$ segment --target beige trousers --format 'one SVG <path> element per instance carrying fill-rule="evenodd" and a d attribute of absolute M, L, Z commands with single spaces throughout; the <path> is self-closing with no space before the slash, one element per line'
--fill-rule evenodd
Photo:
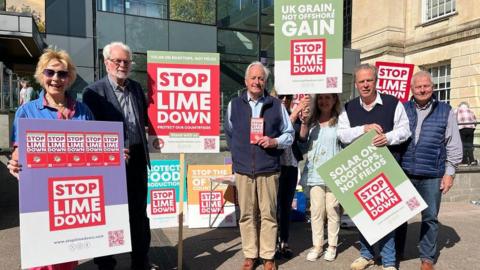
<path fill-rule="evenodd" d="M 253 178 L 245 175 L 235 174 L 235 179 L 238 192 L 238 199 L 240 210 L 239 224 L 242 242 L 242 247 L 245 258 L 254 258 L 273 259 L 275 253 L 277 230 L 277 221 L 276 217 L 277 201 L 278 183 L 279 173 L 260 174 Z"/>
<path fill-rule="evenodd" d="M 328 222 L 327 226 L 328 236 L 328 246 L 337 246 L 340 226 L 340 213 L 341 211 L 339 202 L 329 188 L 325 186 L 312 186 L 310 190 L 310 205 L 311 217 L 312 237 L 313 247 L 319 251 L 323 251 L 324 237 L 324 222 L 326 217 Z"/>

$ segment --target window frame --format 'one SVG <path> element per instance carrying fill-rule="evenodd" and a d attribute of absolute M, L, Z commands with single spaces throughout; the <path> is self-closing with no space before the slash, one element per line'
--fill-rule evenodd
<path fill-rule="evenodd" d="M 446 9 L 446 1 L 448 0 L 444 0 L 443 7 L 444 14 L 433 17 L 433 12 L 431 12 L 429 7 L 429 3 L 432 3 L 432 8 L 431 8 L 433 11 L 433 2 L 437 2 L 437 12 L 439 13 L 440 9 L 440 5 L 439 1 L 442 1 L 440 0 L 422 0 L 422 23 L 427 23 L 443 19 L 451 16 L 457 14 L 457 11 L 456 0 L 450 0 L 451 2 L 450 10 L 448 12 Z M 431 17 L 432 18 L 427 18 L 429 17 L 429 12 Z"/>
<path fill-rule="evenodd" d="M 433 83 L 433 92 L 436 96 L 438 100 L 450 104 L 451 98 L 451 62 L 444 62 L 439 64 L 431 65 L 424 68 L 431 74 Z M 445 83 L 444 87 L 440 88 L 440 83 Z M 441 93 L 444 93 L 445 98 L 441 99 Z M 441 72 L 443 68 L 443 73 Z M 434 69 L 436 70 L 434 73 Z"/>

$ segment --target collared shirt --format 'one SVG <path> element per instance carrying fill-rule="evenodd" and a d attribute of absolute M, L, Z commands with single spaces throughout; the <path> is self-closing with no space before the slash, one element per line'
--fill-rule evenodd
<path fill-rule="evenodd" d="M 450 110 L 447 122 L 447 125 L 445 133 L 446 161 L 445 174 L 450 175 L 454 175 L 457 166 L 462 160 L 463 156 L 461 139 L 457 122 L 455 115 L 454 110 Z M 419 139 L 421 131 L 421 127 L 425 119 L 431 111 L 433 102 L 429 102 L 426 106 L 419 108 L 421 107 L 416 106 L 417 118 L 417 123 L 416 127 L 415 134 L 419 134 L 414 138 L 416 144 Z"/>
<path fill-rule="evenodd" d="M 282 103 L 282 120 L 281 135 L 276 138 L 278 144 L 277 149 L 285 149 L 292 145 L 295 134 L 294 129 L 292 125 L 287 111 Z M 248 101 L 250 106 L 252 110 L 252 117 L 259 117 L 261 112 L 262 107 L 265 101 L 265 95 L 256 100 L 252 99 L 250 94 L 247 92 Z M 227 109 L 227 114 L 228 124 L 227 128 L 231 130 L 232 128 L 232 122 L 230 121 L 231 109 L 231 102 L 229 102 Z"/>
<path fill-rule="evenodd" d="M 398 102 L 395 110 L 394 117 L 394 125 L 393 129 L 389 132 L 385 133 L 387 140 L 387 145 L 397 145 L 405 141 L 409 138 L 411 134 L 409 126 L 409 121 L 402 103 Z M 337 133 L 339 139 L 342 143 L 349 144 L 359 137 L 364 134 L 364 129 L 363 125 L 361 126 L 351 127 L 349 119 L 347 113 L 345 109 L 343 109 L 339 117 Z M 377 92 L 375 100 L 368 109 L 363 102 L 361 98 L 359 98 L 361 106 L 368 111 L 372 109 L 376 106 L 383 106 L 383 102 L 379 93 Z"/>
<path fill-rule="evenodd" d="M 19 107 L 16 112 L 14 121 L 13 126 L 12 137 L 12 141 L 15 146 L 18 142 L 18 118 L 53 119 L 64 119 L 64 116 L 55 108 L 48 106 L 45 96 L 45 92 L 43 89 L 40 94 L 38 99 L 28 102 Z M 82 103 L 76 101 L 71 98 L 67 97 L 67 103 L 65 109 L 65 115 L 67 115 L 67 119 L 80 120 L 92 120 L 94 119 L 93 115 L 86 105 Z"/>
<path fill-rule="evenodd" d="M 122 113 L 124 118 L 124 128 L 126 137 L 125 140 L 125 145 L 128 146 L 141 143 L 141 139 L 138 130 L 138 128 L 134 113 L 132 97 L 130 92 L 128 88 L 128 80 L 125 81 L 125 86 L 120 86 L 113 80 L 108 76 L 109 82 L 113 89 L 119 103 L 122 109 Z"/>

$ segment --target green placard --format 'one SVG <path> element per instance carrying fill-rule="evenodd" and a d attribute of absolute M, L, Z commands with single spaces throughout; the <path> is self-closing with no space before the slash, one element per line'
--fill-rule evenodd
<path fill-rule="evenodd" d="M 281 94 L 328 93 L 340 93 L 342 89 L 343 61 L 343 1 L 337 0 L 276 0 L 274 11 L 275 39 L 275 85 L 277 92 Z"/>
<path fill-rule="evenodd" d="M 371 144 L 376 132 L 371 131 L 359 138 L 333 158 L 322 165 L 318 170 L 319 175 L 324 179 L 327 185 L 337 198 L 348 214 L 370 244 L 374 243 L 391 231 L 424 209 L 426 205 L 387 147 L 376 147 Z"/>

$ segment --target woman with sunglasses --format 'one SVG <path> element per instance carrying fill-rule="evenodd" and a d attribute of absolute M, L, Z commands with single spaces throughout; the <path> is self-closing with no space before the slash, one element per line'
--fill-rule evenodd
<path fill-rule="evenodd" d="M 38 99 L 26 103 L 19 107 L 16 113 L 14 121 L 12 139 L 15 147 L 8 165 L 9 172 L 18 179 L 21 166 L 18 161 L 18 150 L 17 146 L 18 140 L 18 118 L 25 118 L 50 119 L 93 120 L 93 116 L 87 106 L 69 97 L 66 90 L 72 85 L 76 78 L 76 68 L 68 54 L 64 51 L 56 51 L 48 48 L 41 56 L 37 65 L 35 73 L 35 77 L 38 82 L 43 88 Z M 36 270 L 67 270 L 74 269 L 79 263 L 75 262 L 68 262 L 54 265 L 32 268 Z"/>
<path fill-rule="evenodd" d="M 337 94 L 316 94 L 312 103 L 312 115 L 308 112 L 303 114 L 301 118 L 300 141 L 308 141 L 308 150 L 306 163 L 301 178 L 301 182 L 307 185 L 310 190 L 310 205 L 313 246 L 308 253 L 306 259 L 309 261 L 314 261 L 323 254 L 324 234 L 324 223 L 325 217 L 327 218 L 328 242 L 328 247 L 324 254 L 324 259 L 328 261 L 335 261 L 338 238 L 340 226 L 341 206 L 331 191 L 325 184 L 324 180 L 318 175 L 317 170 L 320 166 L 335 155 L 340 151 L 340 145 L 336 134 L 338 118 L 341 108 L 341 103 Z"/>

